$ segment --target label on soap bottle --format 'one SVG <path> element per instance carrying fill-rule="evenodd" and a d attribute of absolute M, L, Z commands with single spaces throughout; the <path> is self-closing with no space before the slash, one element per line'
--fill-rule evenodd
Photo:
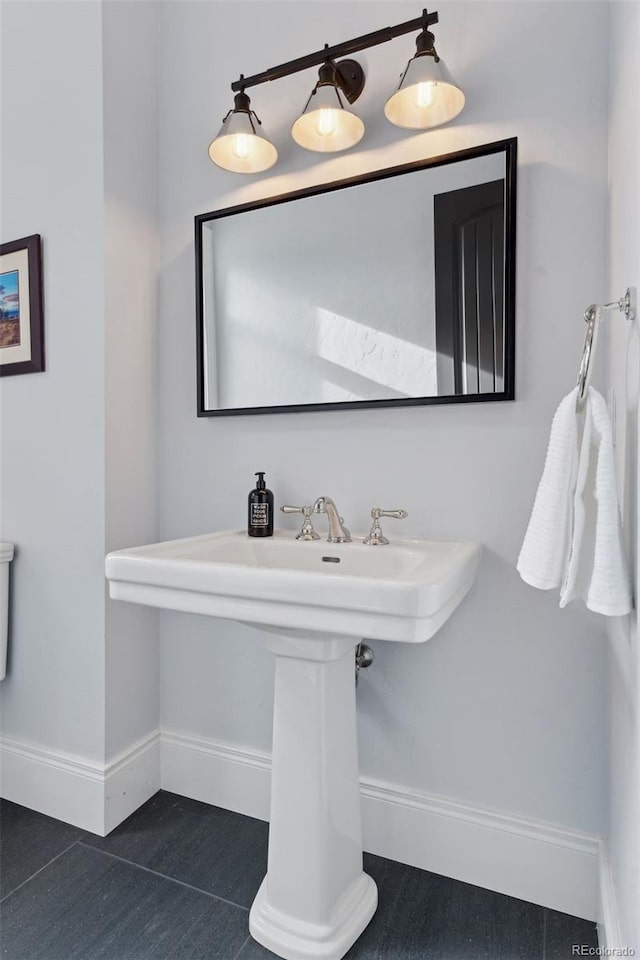
<path fill-rule="evenodd" d="M 251 525 L 258 527 L 269 527 L 269 507 L 268 503 L 257 503 L 251 503 Z"/>

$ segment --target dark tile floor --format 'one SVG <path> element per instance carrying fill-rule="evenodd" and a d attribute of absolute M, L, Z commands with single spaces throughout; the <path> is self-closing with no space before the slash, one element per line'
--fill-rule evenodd
<path fill-rule="evenodd" d="M 259 821 L 163 792 L 154 797 L 107 838 L 101 839 L 3 800 L 0 806 L 0 956 L 5 960 L 271 960 L 274 956 L 248 937 L 248 909 L 265 871 L 268 827 Z M 598 945 L 594 924 L 381 858 L 365 854 L 365 867 L 378 883 L 380 906 L 370 925 L 349 952 L 346 960 L 571 960 L 573 944 Z"/>

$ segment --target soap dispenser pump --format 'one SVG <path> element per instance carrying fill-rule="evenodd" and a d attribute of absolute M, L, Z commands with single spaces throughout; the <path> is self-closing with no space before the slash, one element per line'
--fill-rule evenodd
<path fill-rule="evenodd" d="M 274 497 L 272 491 L 266 488 L 264 477 L 264 472 L 256 472 L 257 479 L 256 488 L 249 493 L 248 502 L 248 535 L 252 537 L 268 537 L 273 535 L 273 519 Z"/>

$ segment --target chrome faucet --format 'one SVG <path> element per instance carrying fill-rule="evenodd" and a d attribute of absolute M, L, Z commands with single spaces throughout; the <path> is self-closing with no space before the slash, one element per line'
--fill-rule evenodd
<path fill-rule="evenodd" d="M 327 542 L 332 543 L 338 543 L 351 542 L 351 536 L 349 531 L 344 525 L 344 520 L 340 516 L 333 500 L 327 497 L 319 497 L 316 501 L 313 508 L 314 513 L 323 514 L 327 515 L 329 527 Z"/>

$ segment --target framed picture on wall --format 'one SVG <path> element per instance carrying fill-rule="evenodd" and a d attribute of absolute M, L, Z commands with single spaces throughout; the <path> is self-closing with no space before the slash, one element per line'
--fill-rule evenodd
<path fill-rule="evenodd" d="M 44 371 L 44 339 L 41 252 L 41 235 L 33 235 L 0 245 L 0 376 Z"/>

